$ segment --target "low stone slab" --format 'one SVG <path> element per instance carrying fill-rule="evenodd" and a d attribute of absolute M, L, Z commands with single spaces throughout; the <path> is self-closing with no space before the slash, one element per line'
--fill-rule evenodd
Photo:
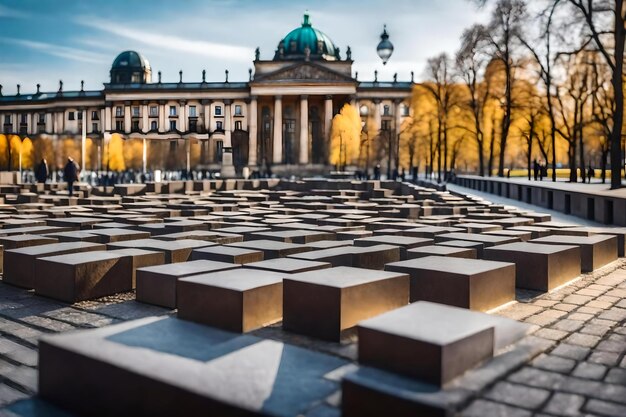
<path fill-rule="evenodd" d="M 430 256 L 443 256 L 456 257 L 470 259 L 476 259 L 476 250 L 472 248 L 458 248 L 450 246 L 436 245 L 430 245 L 428 246 L 423 246 L 407 250 L 407 259 L 415 259 Z"/>
<path fill-rule="evenodd" d="M 342 383 L 342 415 L 352 417 L 371 417 L 385 415 L 392 409 L 394 416 L 447 416 L 450 412 L 446 394 L 454 392 L 454 388 L 446 392 L 439 388 L 504 348 L 520 339 L 529 332 L 532 326 L 494 315 L 480 313 L 434 303 L 417 302 L 362 322 L 357 326 L 359 337 L 359 367 L 343 376 Z"/>
<path fill-rule="evenodd" d="M 99 237 L 96 235 L 91 233 L 91 230 L 87 231 L 69 231 L 47 234 L 43 235 L 49 237 L 56 239 L 60 242 L 84 242 L 101 243 Z"/>
<path fill-rule="evenodd" d="M 327 249 L 313 250 L 288 256 L 291 258 L 329 263 L 334 267 L 343 266 L 352 266 L 353 246 L 342 246 L 340 247 L 332 247 Z"/>
<path fill-rule="evenodd" d="M 482 258 L 484 248 L 484 244 L 479 242 L 474 242 L 462 240 L 451 240 L 447 241 L 438 242 L 435 246 L 443 246 L 464 249 L 470 249 L 477 253 L 475 257 Z"/>
<path fill-rule="evenodd" d="M 34 246 L 4 251 L 3 282 L 9 284 L 30 289 L 34 288 L 35 284 L 35 259 L 43 257 L 91 251 L 100 251 L 106 249 L 105 245 L 87 242 L 66 242 L 62 243 L 58 243 Z"/>
<path fill-rule="evenodd" d="M 16 235 L 0 237 L 0 245 L 6 250 L 16 249 L 26 247 L 42 245 L 47 244 L 57 243 L 58 239 L 51 237 L 49 237 L 38 235 L 22 234 L 24 235 Z"/>
<path fill-rule="evenodd" d="M 217 244 L 225 244 L 239 242 L 243 241 L 243 235 L 225 233 L 221 233 L 216 231 L 198 230 L 160 235 L 153 237 L 156 239 L 169 241 L 174 240 L 190 239 L 199 240 L 203 240 L 216 243 Z"/>
<path fill-rule="evenodd" d="M 377 245 L 351 248 L 352 258 L 352 266 L 358 268 L 363 268 L 375 270 L 383 270 L 386 264 L 399 261 L 401 258 L 401 247 L 387 244 L 379 244 Z"/>
<path fill-rule="evenodd" d="M 332 266 L 330 263 L 304 260 L 292 258 L 277 258 L 245 264 L 245 268 L 257 269 L 282 273 L 292 274 L 316 270 L 329 268 Z"/>
<path fill-rule="evenodd" d="M 244 264 L 262 261 L 264 258 L 264 252 L 257 250 L 228 246 L 211 246 L 206 248 L 195 249 L 192 253 L 191 260 L 198 260 L 202 259 L 221 262 L 225 262 L 235 264 Z"/>
<path fill-rule="evenodd" d="M 497 236 L 481 234 L 471 233 L 460 233 L 456 232 L 454 233 L 450 233 L 438 235 L 435 238 L 435 242 L 439 243 L 440 242 L 454 240 L 462 240 L 481 243 L 484 247 L 488 247 L 500 244 L 511 243 L 519 241 L 519 238 L 515 237 L 505 236 Z"/>
<path fill-rule="evenodd" d="M 283 329 L 331 341 L 339 341 L 343 330 L 351 328 L 360 321 L 407 304 L 409 295 L 409 283 L 407 274 L 346 267 L 338 267 L 329 269 L 307 272 L 286 277 L 283 282 Z"/>
<path fill-rule="evenodd" d="M 43 337 L 40 341 L 39 360 L 39 394 L 43 399 L 79 415 L 188 416 L 273 416 L 288 417 L 302 415 L 339 389 L 338 383 L 323 377 L 348 363 L 343 359 L 270 340 L 264 340 L 248 335 L 240 335 L 170 317 L 151 317 L 102 328 Z"/>
<path fill-rule="evenodd" d="M 306 252 L 311 250 L 311 247 L 299 244 L 287 243 L 271 240 L 253 240 L 241 242 L 232 243 L 225 246 L 229 246 L 262 251 L 264 254 L 264 259 L 269 259 L 280 258 L 299 253 Z"/>
<path fill-rule="evenodd" d="M 511 262 L 516 264 L 516 287 L 542 291 L 549 291 L 568 282 L 581 274 L 581 255 L 579 246 L 565 245 L 552 245 L 523 242 L 513 243 L 486 248 L 483 255 L 484 259 L 505 262 Z"/>
<path fill-rule="evenodd" d="M 407 259 L 407 250 L 418 247 L 432 245 L 433 241 L 432 239 L 390 235 L 380 235 L 371 237 L 358 239 L 354 240 L 354 245 L 364 247 L 383 244 L 388 245 L 392 245 L 400 247 L 400 255 L 401 259 Z"/>
<path fill-rule="evenodd" d="M 617 249 L 617 237 L 604 235 L 582 236 L 575 236 L 553 235 L 545 237 L 531 240 L 530 243 L 538 243 L 556 245 L 575 245 L 580 247 L 581 251 L 581 267 L 583 272 L 590 272 L 607 264 L 617 259 L 618 250 Z"/>
<path fill-rule="evenodd" d="M 384 270 L 407 274 L 410 276 L 410 298 L 411 302 L 423 300 L 481 311 L 487 311 L 514 300 L 515 296 L 515 264 L 510 263 L 449 257 L 431 256 L 423 258 L 414 259 L 388 264 Z"/>
<path fill-rule="evenodd" d="M 132 240 L 146 239 L 150 238 L 150 233 L 132 230 L 116 228 L 104 228 L 100 229 L 94 229 L 89 231 L 90 234 L 98 236 L 98 242 L 107 244 L 116 242 Z"/>
<path fill-rule="evenodd" d="M 197 260 L 195 261 L 184 262 L 145 267 L 137 270 L 137 286 L 136 297 L 137 301 L 173 309 L 176 308 L 177 301 L 177 281 L 181 278 L 189 276 L 241 267 L 237 264 L 204 260 Z"/>
<path fill-rule="evenodd" d="M 624 257 L 626 250 L 626 228 L 622 227 L 577 227 L 575 228 L 570 228 L 555 230 L 555 234 L 582 236 L 589 236 L 598 234 L 603 235 L 611 235 L 616 236 L 618 240 L 617 244 L 619 257 Z"/>
<path fill-rule="evenodd" d="M 506 230 L 493 231 L 487 232 L 483 233 L 487 235 L 502 236 L 511 237 L 517 238 L 523 242 L 529 241 L 532 237 L 532 232 L 528 231 L 515 230 L 509 229 L 504 229 Z"/>
<path fill-rule="evenodd" d="M 216 245 L 214 243 L 200 240 L 186 239 L 171 241 L 165 241 L 154 239 L 141 239 L 111 243 L 106 246 L 110 249 L 141 248 L 139 249 L 162 251 L 165 255 L 165 263 L 185 262 L 191 259 L 191 254 L 194 249 Z"/>
<path fill-rule="evenodd" d="M 309 230 L 286 230 L 284 231 L 262 232 L 253 233 L 249 235 L 250 239 L 257 239 L 274 240 L 287 243 L 305 244 L 325 240 L 335 240 L 335 234 L 330 232 L 325 232 Z"/>
<path fill-rule="evenodd" d="M 136 288 L 136 273 L 137 269 L 145 267 L 160 265 L 165 264 L 165 253 L 158 251 L 151 251 L 142 249 L 130 248 L 122 249 L 111 250 L 108 252 L 130 257 L 132 266 L 132 289 Z"/>
<path fill-rule="evenodd" d="M 103 251 L 90 251 L 92 252 L 75 253 L 39 258 L 35 260 L 35 273 L 34 288 L 36 294 L 70 303 L 97 298 L 132 290 L 132 265 L 130 257 L 124 256 L 120 254 Z"/>
<path fill-rule="evenodd" d="M 530 226 L 518 226 L 507 229 L 512 231 L 516 231 L 531 232 L 531 238 L 534 239 L 551 235 L 554 233 L 554 229 L 544 228 L 546 227 Z"/>
<path fill-rule="evenodd" d="M 248 269 L 238 269 L 192 276 L 178 280 L 177 297 L 178 317 L 235 332 L 247 332 L 280 321 L 283 315 L 283 273 Z"/>

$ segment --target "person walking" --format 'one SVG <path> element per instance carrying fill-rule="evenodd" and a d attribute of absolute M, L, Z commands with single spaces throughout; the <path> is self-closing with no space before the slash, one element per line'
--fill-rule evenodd
<path fill-rule="evenodd" d="M 45 158 L 42 158 L 42 159 L 36 170 L 35 176 L 38 183 L 46 183 L 49 173 L 48 166 L 47 162 Z"/>
<path fill-rule="evenodd" d="M 78 175 L 79 167 L 74 161 L 72 157 L 68 157 L 68 160 L 65 166 L 64 171 L 64 177 L 67 182 L 68 186 L 69 196 L 72 197 L 73 195 L 73 186 L 74 182 L 78 180 Z"/>
<path fill-rule="evenodd" d="M 587 178 L 589 183 L 591 183 L 591 179 L 595 176 L 595 170 L 591 167 L 593 166 L 589 165 L 587 173 Z"/>
<path fill-rule="evenodd" d="M 538 165 L 537 159 L 534 159 L 533 163 L 534 179 L 536 181 L 538 180 L 540 168 L 539 163 Z"/>

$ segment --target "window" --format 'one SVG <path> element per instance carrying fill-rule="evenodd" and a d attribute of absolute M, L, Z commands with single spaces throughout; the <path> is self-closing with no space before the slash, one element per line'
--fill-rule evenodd
<path fill-rule="evenodd" d="M 176 130 L 177 126 L 176 127 L 176 122 L 175 120 L 171 120 L 170 123 L 170 131 L 172 131 Z"/>
<path fill-rule="evenodd" d="M 78 111 L 77 114 L 77 118 L 78 120 L 82 120 L 83 118 L 83 113 L 82 111 Z"/>
<path fill-rule="evenodd" d="M 98 124 L 96 123 L 92 123 L 92 132 L 98 132 Z"/>
<path fill-rule="evenodd" d="M 141 74 L 139 73 L 133 73 L 131 77 L 131 83 L 140 83 L 141 81 Z"/>
<path fill-rule="evenodd" d="M 156 106 L 150 106 L 149 111 L 149 115 L 152 117 L 157 117 L 158 115 L 158 107 Z"/>
<path fill-rule="evenodd" d="M 5 115 L 4 122 L 4 124 L 10 124 L 12 123 L 11 119 L 11 115 Z"/>
<path fill-rule="evenodd" d="M 222 121 L 217 121 L 216 124 L 216 130 L 219 131 L 223 131 L 223 125 Z"/>
<path fill-rule="evenodd" d="M 192 132 L 197 132 L 197 120 L 194 119 L 189 121 L 189 131 Z"/>
<path fill-rule="evenodd" d="M 39 123 L 41 124 L 45 124 L 46 120 L 46 115 L 41 113 L 39 115 Z"/>
<path fill-rule="evenodd" d="M 217 116 L 221 116 L 222 114 L 222 107 L 220 106 L 215 106 L 215 115 Z"/>
<path fill-rule="evenodd" d="M 115 112 L 115 116 L 118 117 L 123 117 L 123 108 L 120 106 L 116 106 Z"/>
<path fill-rule="evenodd" d="M 235 130 L 242 130 L 242 122 L 238 120 L 239 121 L 235 121 Z"/>
<path fill-rule="evenodd" d="M 296 41 L 292 41 L 294 40 L 290 41 L 290 45 L 289 46 L 290 52 L 296 52 L 297 46 L 297 45 Z"/>
<path fill-rule="evenodd" d="M 408 105 L 403 105 L 402 108 L 402 116 L 404 116 L 406 117 L 410 115 L 410 109 Z"/>
<path fill-rule="evenodd" d="M 388 105 L 384 105 L 383 108 L 383 116 L 389 116 L 390 114 L 390 106 Z"/>
<path fill-rule="evenodd" d="M 92 111 L 91 116 L 92 120 L 99 120 L 99 112 L 97 111 Z"/>
<path fill-rule="evenodd" d="M 135 132 L 139 131 L 139 122 L 138 120 L 134 120 L 133 122 L 132 120 L 132 131 Z"/>
<path fill-rule="evenodd" d="M 196 108 L 196 106 L 190 106 L 189 109 L 189 117 L 197 117 Z"/>
<path fill-rule="evenodd" d="M 172 116 L 176 116 L 177 112 L 176 106 L 170 106 L 169 109 L 169 115 Z"/>
<path fill-rule="evenodd" d="M 133 106 L 132 109 L 132 117 L 140 117 L 140 107 L 138 106 Z"/>
<path fill-rule="evenodd" d="M 235 115 L 237 116 L 241 116 L 242 114 L 242 106 L 240 105 L 235 105 Z"/>
<path fill-rule="evenodd" d="M 74 112 L 68 112 L 68 120 L 73 121 L 71 120 L 75 120 L 75 116 Z"/>
<path fill-rule="evenodd" d="M 22 114 L 20 115 L 21 117 L 21 124 L 27 124 L 27 114 Z"/>
<path fill-rule="evenodd" d="M 119 121 L 116 121 L 116 131 L 124 131 L 124 123 L 125 122 L 117 120 Z"/>
<path fill-rule="evenodd" d="M 220 162 L 222 161 L 223 151 L 223 141 L 219 140 L 215 142 L 215 162 Z"/>
<path fill-rule="evenodd" d="M 158 122 L 156 121 L 152 121 L 151 124 L 151 130 L 155 131 L 158 130 Z"/>
<path fill-rule="evenodd" d="M 389 120 L 382 120 L 381 125 L 381 130 L 387 131 L 391 130 L 391 121 Z"/>

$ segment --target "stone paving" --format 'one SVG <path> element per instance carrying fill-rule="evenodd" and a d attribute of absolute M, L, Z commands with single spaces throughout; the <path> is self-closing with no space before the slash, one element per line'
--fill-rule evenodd
<path fill-rule="evenodd" d="M 495 356 L 437 390 L 432 385 L 418 388 L 416 398 L 423 403 L 433 404 L 437 410 L 433 415 L 494 416 L 626 416 L 626 259 L 621 258 L 548 293 L 519 289 L 515 290 L 515 300 L 489 313 L 528 324 L 532 330 L 523 339 L 497 352 Z M 88 301 L 68 304 L 35 295 L 31 289 L 26 291 L 0 282 L 0 416 L 69 415 L 38 400 L 38 341 L 42 336 L 76 330 L 93 329 L 153 316 L 176 316 L 176 311 L 137 302 L 133 291 Z M 301 415 L 308 417 L 337 417 L 342 415 L 342 391 L 341 380 L 359 368 L 357 334 L 353 329 L 343 332 L 339 343 L 283 330 L 281 322 L 251 331 L 247 334 L 260 340 L 272 340 L 322 353 L 345 364 L 323 377 L 334 385 L 333 392 Z M 396 217 L 393 223 L 385 223 L 389 230 L 401 231 L 415 226 L 413 212 L 415 204 L 397 204 L 384 222 Z M 318 224 L 330 228 L 367 220 L 368 216 L 357 210 L 352 213 L 323 218 Z M 350 240 L 366 235 L 385 236 L 385 229 L 359 227 L 335 232 L 338 236 L 342 233 Z M 247 246 L 249 234 L 261 229 L 252 222 L 260 220 L 252 214 L 245 216 L 232 230 L 244 235 Z M 293 200 L 285 193 L 287 204 L 325 207 L 311 196 Z M 494 207 L 482 213 L 482 205 L 476 216 L 493 215 L 496 211 L 515 213 L 513 208 Z M 198 226 L 192 220 L 178 221 L 181 234 Z M 424 230 L 428 221 L 441 222 L 446 216 L 423 216 Z M 352 251 L 356 254 L 363 248 L 349 245 L 338 252 Z M 379 191 L 391 203 L 402 197 Z M 229 205 L 233 196 L 216 197 Z M 369 261 L 368 256 L 353 256 L 358 262 Z M 288 222 L 288 216 L 276 215 L 276 221 Z M 392 251 L 386 246 L 381 245 L 380 253 Z M 149 208 L 153 217 L 161 209 Z M 397 217 L 411 218 L 404 224 Z M 515 215 L 540 215 L 526 212 Z M 212 217 L 206 221 L 221 222 Z M 56 220 L 62 223 L 70 218 Z M 552 227 L 563 226 L 553 222 Z"/>
<path fill-rule="evenodd" d="M 537 344 L 544 347 L 543 351 L 530 361 L 514 369 L 480 392 L 479 398 L 475 400 L 461 413 L 465 416 L 529 416 L 534 415 L 557 416 L 622 416 L 626 414 L 626 261 L 620 260 L 590 274 L 585 274 L 578 280 L 553 292 L 533 297 L 533 293 L 518 295 L 520 302 L 500 310 L 498 314 L 538 326 L 532 336 Z"/>

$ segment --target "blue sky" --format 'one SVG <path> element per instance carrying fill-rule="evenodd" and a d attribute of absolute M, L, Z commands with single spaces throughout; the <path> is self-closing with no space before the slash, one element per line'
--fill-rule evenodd
<path fill-rule="evenodd" d="M 0 0 L 0 80 L 4 94 L 14 94 L 18 83 L 22 85 L 22 93 L 34 92 L 36 83 L 41 83 L 43 91 L 56 91 L 59 79 L 64 80 L 64 89 L 79 89 L 82 79 L 87 89 L 99 89 L 108 81 L 110 65 L 120 51 L 131 49 L 142 53 L 151 63 L 155 81 L 157 71 L 163 71 L 163 81 L 178 81 L 178 71 L 182 69 L 184 81 L 200 81 L 202 69 L 207 69 L 207 81 L 223 81 L 225 68 L 229 70 L 231 81 L 247 81 L 256 46 L 260 47 L 262 59 L 271 59 L 280 39 L 301 23 L 303 11 L 308 10 L 314 27 L 326 33 L 340 49 L 344 59 L 346 46 L 350 45 L 355 63 L 352 70 L 359 71 L 359 80 L 372 79 L 374 70 L 379 70 L 379 80 L 390 79 L 396 71 L 400 80 L 408 80 L 413 69 L 418 80 L 422 78 L 426 59 L 443 51 L 455 53 L 462 30 L 475 22 L 487 20 L 487 10 L 477 10 L 469 0 L 314 0 L 89 0 Z M 375 53 L 384 22 L 396 49 L 388 64 L 384 67 Z"/>

